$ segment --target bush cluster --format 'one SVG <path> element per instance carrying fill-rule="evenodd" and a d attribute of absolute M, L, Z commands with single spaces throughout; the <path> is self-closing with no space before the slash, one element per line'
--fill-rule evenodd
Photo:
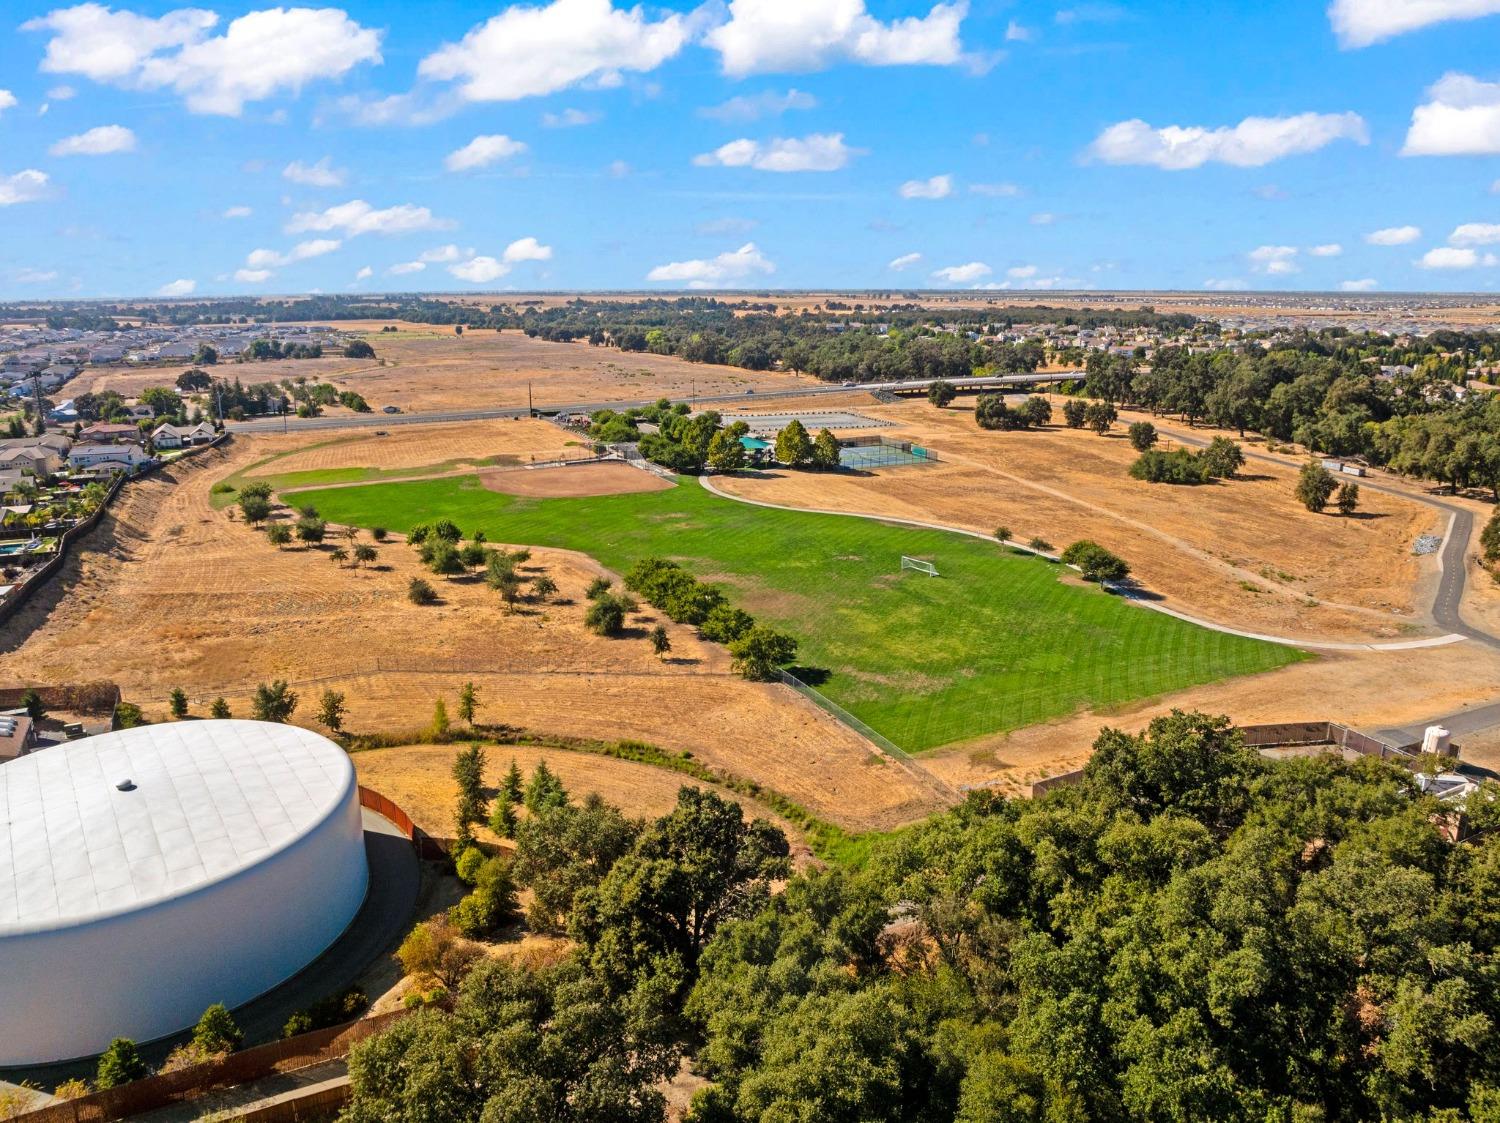
<path fill-rule="evenodd" d="M 1052 415 L 1051 405 L 1044 396 L 1033 395 L 1015 407 L 1010 407 L 1001 394 L 986 394 L 979 397 L 976 403 L 975 414 L 977 424 L 984 429 L 1006 431 L 1021 430 L 1044 426 L 1050 423 Z"/>
<path fill-rule="evenodd" d="M 662 558 L 651 557 L 639 560 L 626 575 L 625 584 L 675 622 L 696 626 L 704 639 L 728 646 L 735 659 L 736 670 L 747 678 L 758 681 L 768 681 L 777 678 L 777 668 L 795 659 L 797 646 L 793 638 L 756 623 L 750 614 L 730 604 L 717 587 L 698 580 L 676 563 Z"/>
<path fill-rule="evenodd" d="M 1207 447 L 1197 452 L 1180 449 L 1169 451 L 1147 448 L 1129 469 L 1131 477 L 1148 482 L 1197 485 L 1219 478 L 1233 478 L 1244 463 L 1244 453 L 1236 441 L 1216 436 Z"/>

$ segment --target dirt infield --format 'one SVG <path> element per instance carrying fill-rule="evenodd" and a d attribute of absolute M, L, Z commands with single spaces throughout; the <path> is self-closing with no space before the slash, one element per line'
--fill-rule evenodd
<path fill-rule="evenodd" d="M 671 482 L 647 471 L 618 462 L 596 462 L 584 464 L 538 469 L 482 470 L 478 473 L 484 488 L 499 493 L 524 497 L 552 498 L 603 496 L 665 490 L 673 486 Z"/>

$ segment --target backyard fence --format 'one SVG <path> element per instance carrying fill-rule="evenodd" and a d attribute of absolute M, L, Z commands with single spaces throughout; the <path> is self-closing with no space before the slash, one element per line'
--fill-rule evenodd
<path fill-rule="evenodd" d="M 66 561 L 69 546 L 89 533 L 96 527 L 120 491 L 129 480 L 142 477 L 160 469 L 161 465 L 155 463 L 133 478 L 122 473 L 115 475 L 103 501 L 87 518 L 62 533 L 56 554 L 11 591 L 0 605 L 0 625 L 6 623 L 34 593 L 62 568 Z M 225 431 L 216 436 L 214 440 L 188 451 L 197 452 L 218 446 L 230 437 Z"/>
<path fill-rule="evenodd" d="M 411 1013 L 402 1009 L 232 1053 L 210 1062 L 160 1074 L 14 1116 L 19 1123 L 108 1123 L 174 1105 L 199 1099 L 213 1092 L 344 1057 L 355 1044 L 387 1028 Z M 278 1118 L 311 1118 L 305 1115 Z"/>

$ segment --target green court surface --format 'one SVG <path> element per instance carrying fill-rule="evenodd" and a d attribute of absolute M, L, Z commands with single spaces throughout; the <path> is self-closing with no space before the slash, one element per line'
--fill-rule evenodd
<path fill-rule="evenodd" d="M 1098 588 L 1060 582 L 1061 566 L 986 541 L 941 531 L 901 527 L 859 518 L 759 508 L 719 497 L 688 480 L 667 491 L 589 498 L 528 499 L 487 491 L 475 479 L 464 477 L 301 492 L 294 497 L 336 522 L 401 531 L 416 523 L 451 518 L 467 535 L 482 529 L 489 541 L 581 550 L 620 572 L 644 555 L 674 558 L 700 578 L 720 583 L 733 602 L 799 639 L 799 666 L 827 675 L 797 673 L 902 748 L 915 751 L 1059 718 L 1082 707 L 1107 708 L 1236 675 L 1268 671 L 1308 657 L 1295 649 L 1216 632 L 1129 603 Z M 941 578 L 899 569 L 902 554 L 933 561 Z"/>

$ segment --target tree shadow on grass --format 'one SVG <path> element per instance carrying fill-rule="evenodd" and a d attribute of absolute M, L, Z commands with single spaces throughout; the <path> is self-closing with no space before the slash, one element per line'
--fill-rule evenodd
<path fill-rule="evenodd" d="M 787 672 L 806 685 L 816 687 L 824 685 L 832 676 L 832 672 L 826 668 L 810 667 L 795 665 L 786 668 Z"/>

